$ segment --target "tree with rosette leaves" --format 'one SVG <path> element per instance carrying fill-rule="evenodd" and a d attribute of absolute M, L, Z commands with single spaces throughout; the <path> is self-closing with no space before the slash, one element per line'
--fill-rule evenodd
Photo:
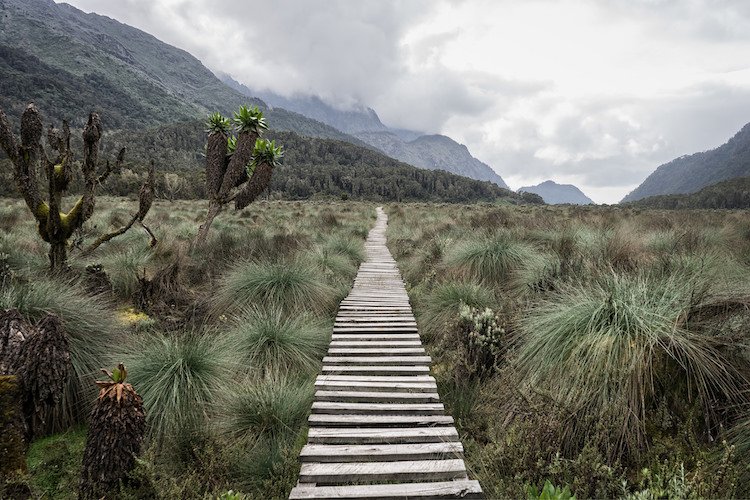
<path fill-rule="evenodd" d="M 122 363 L 111 372 L 103 370 L 109 380 L 96 382 L 100 389 L 99 395 L 91 413 L 79 487 L 79 499 L 95 499 L 116 497 L 120 484 L 134 468 L 137 456 L 140 452 L 146 426 L 145 413 L 141 396 L 137 394 L 131 384 L 126 383 L 127 371 Z"/>
<path fill-rule="evenodd" d="M 256 107 L 250 108 L 242 105 L 234 115 L 233 123 L 227 118 L 218 113 L 211 114 L 207 121 L 208 142 L 206 149 L 206 186 L 209 203 L 207 215 L 194 241 L 194 245 L 199 246 L 205 242 L 212 223 L 215 218 L 227 204 L 234 202 L 237 210 L 245 208 L 257 198 L 270 184 L 273 170 L 278 164 L 283 156 L 283 149 L 274 142 L 261 138 L 262 132 L 268 128 L 262 112 Z"/>

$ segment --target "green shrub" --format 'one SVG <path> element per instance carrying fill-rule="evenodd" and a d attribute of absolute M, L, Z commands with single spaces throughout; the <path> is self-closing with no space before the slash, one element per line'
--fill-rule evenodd
<path fill-rule="evenodd" d="M 258 371 L 261 375 L 271 373 L 296 373 L 313 374 L 318 372 L 320 364 L 329 343 L 330 333 L 327 325 L 305 313 L 285 316 L 279 308 L 262 309 L 254 307 L 243 311 L 234 318 L 232 327 L 228 334 L 228 338 L 232 351 L 236 353 L 248 370 Z"/>
<path fill-rule="evenodd" d="M 529 385 L 549 387 L 561 404 L 578 412 L 579 417 L 570 429 L 570 442 L 581 442 L 589 431 L 590 419 L 610 422 L 615 433 L 610 439 L 613 454 L 625 450 L 636 452 L 644 447 L 647 412 L 659 392 L 678 399 L 699 396 L 706 406 L 706 418 L 710 419 L 709 404 L 717 400 L 735 400 L 739 393 L 741 381 L 737 370 L 719 351 L 720 338 L 689 329 L 686 319 L 702 297 L 705 285 L 699 277 L 687 275 L 653 278 L 609 273 L 590 285 L 567 285 L 530 310 L 520 324 L 523 335 L 516 366 Z"/>
<path fill-rule="evenodd" d="M 311 382 L 300 383 L 279 375 L 274 375 L 249 383 L 245 383 L 232 394 L 225 406 L 225 411 L 222 418 L 223 426 L 228 433 L 237 438 L 251 441 L 261 438 L 269 439 L 273 442 L 278 442 L 296 437 L 309 412 L 312 401 L 314 390 Z"/>
<path fill-rule="evenodd" d="M 300 312 L 306 310 L 317 313 L 331 313 L 335 306 L 335 290 L 323 280 L 318 269 L 312 263 L 298 259 L 273 262 L 241 262 L 230 269 L 223 278 L 213 300 L 215 312 L 224 313 L 248 306 L 275 307 L 281 308 L 284 312 Z"/>
<path fill-rule="evenodd" d="M 425 300 L 424 308 L 419 317 L 423 333 L 434 336 L 439 335 L 444 332 L 447 326 L 457 320 L 460 306 L 465 305 L 482 309 L 493 305 L 494 297 L 492 291 L 479 284 L 456 281 L 452 281 L 438 284 Z"/>
<path fill-rule="evenodd" d="M 512 271 L 522 268 L 532 261 L 538 260 L 538 254 L 534 248 L 527 244 L 516 240 L 510 233 L 504 231 L 478 239 L 470 239 L 459 244 L 446 255 L 445 262 L 446 268 L 458 271 L 461 275 L 481 283 L 494 285 L 501 284 L 507 279 Z"/>
<path fill-rule="evenodd" d="M 189 331 L 168 335 L 155 332 L 136 337 L 122 357 L 128 369 L 129 381 L 143 399 L 146 412 L 149 438 L 158 446 L 165 444 L 174 444 L 180 447 L 191 444 L 197 438 L 201 437 L 208 415 L 214 410 L 218 395 L 232 386 L 231 377 L 237 365 L 235 356 L 212 335 Z"/>
<path fill-rule="evenodd" d="M 535 486 L 530 486 L 527 490 L 527 495 L 529 500 L 576 500 L 576 496 L 571 493 L 569 487 L 560 488 L 555 486 L 548 480 L 546 480 L 540 492 L 540 490 Z"/>

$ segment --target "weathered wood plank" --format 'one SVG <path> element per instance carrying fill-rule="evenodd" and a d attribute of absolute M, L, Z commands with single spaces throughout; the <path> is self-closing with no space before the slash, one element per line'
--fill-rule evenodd
<path fill-rule="evenodd" d="M 444 405 L 440 403 L 391 403 L 361 402 L 345 402 L 315 401 L 312 405 L 312 413 L 319 415 L 368 415 L 381 416 L 392 415 L 396 416 L 407 415 L 427 416 L 432 415 L 444 415 Z"/>
<path fill-rule="evenodd" d="M 337 364 L 356 365 L 390 365 L 394 366 L 403 365 L 423 365 L 428 366 L 432 363 L 430 356 L 424 356 L 415 355 L 411 356 L 324 356 L 323 363 L 327 365 Z"/>
<path fill-rule="evenodd" d="M 362 355 L 371 356 L 375 355 L 380 356 L 392 356 L 415 355 L 424 355 L 426 351 L 423 347 L 384 347 L 370 348 L 358 346 L 342 347 L 332 346 L 329 349 L 327 354 L 330 356 L 358 356 Z"/>
<path fill-rule="evenodd" d="M 395 444 L 363 445 L 305 445 L 301 451 L 300 458 L 302 462 L 366 462 L 422 460 L 437 459 L 452 459 L 463 458 L 463 445 L 459 442 L 441 442 L 439 443 Z"/>
<path fill-rule="evenodd" d="M 313 414 L 308 417 L 308 422 L 311 426 L 324 427 L 410 427 L 445 425 L 452 425 L 454 422 L 453 417 L 444 415 L 339 415 Z"/>
<path fill-rule="evenodd" d="M 336 391 L 348 389 L 359 391 L 380 392 L 398 392 L 410 394 L 423 393 L 434 393 L 437 389 L 436 384 L 428 382 L 421 383 L 399 382 L 385 382 L 337 381 L 315 381 L 315 388 L 322 391 Z"/>
<path fill-rule="evenodd" d="M 439 427 L 403 428 L 335 428 L 313 427 L 308 430 L 308 442 L 312 444 L 398 444 L 454 441 L 459 439 L 455 427 L 449 426 L 437 426 Z"/>
<path fill-rule="evenodd" d="M 429 374 L 429 366 L 406 365 L 398 366 L 387 365 L 379 366 L 368 366 L 324 365 L 322 368 L 322 374 L 362 374 L 373 375 L 404 375 Z"/>
<path fill-rule="evenodd" d="M 466 470 L 463 460 L 455 459 L 435 460 L 384 462 L 321 463 L 302 463 L 299 479 L 301 483 L 336 484 L 369 481 L 436 481 L 466 478 Z"/>
<path fill-rule="evenodd" d="M 377 403 L 392 402 L 427 403 L 440 401 L 439 395 L 435 392 L 402 392 L 370 391 L 338 390 L 316 390 L 315 397 L 316 401 Z M 352 389 L 358 388 L 349 386 Z"/>
<path fill-rule="evenodd" d="M 404 499 L 458 499 L 471 500 L 484 498 L 478 481 L 472 480 L 455 481 L 419 483 L 407 483 L 372 485 L 325 486 L 317 487 L 302 485 L 296 487 L 291 491 L 290 500 L 329 499 L 371 500 Z"/>

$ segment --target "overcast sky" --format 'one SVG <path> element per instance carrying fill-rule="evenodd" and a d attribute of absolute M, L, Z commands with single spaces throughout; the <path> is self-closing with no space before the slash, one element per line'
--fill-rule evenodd
<path fill-rule="evenodd" d="M 466 145 L 476 157 L 492 166 L 513 189 L 548 179 L 575 184 L 597 202 L 615 202 L 639 184 L 658 165 L 678 156 L 717 147 L 750 121 L 750 0 L 250 0 L 67 0 L 76 7 L 106 15 L 149 32 L 164 41 L 191 52 L 213 71 L 223 71 L 254 88 L 267 88 L 282 94 L 313 93 L 340 107 L 360 103 L 373 107 L 387 125 L 445 134 Z"/>

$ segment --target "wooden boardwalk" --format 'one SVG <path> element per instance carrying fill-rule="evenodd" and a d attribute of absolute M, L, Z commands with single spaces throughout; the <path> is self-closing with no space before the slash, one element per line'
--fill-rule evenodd
<path fill-rule="evenodd" d="M 290 499 L 482 498 L 479 482 L 468 479 L 463 458 L 463 450 L 451 416 L 445 415 L 434 378 L 429 374 L 431 360 L 422 346 L 407 294 L 396 264 L 386 246 L 387 215 L 379 207 L 377 221 L 366 242 L 367 259 L 360 267 L 352 291 L 340 306 L 328 352 L 323 361 L 322 374 L 317 378 L 315 398 L 310 416 L 308 442 L 300 453 L 301 467 L 298 485 L 291 492 Z"/>

